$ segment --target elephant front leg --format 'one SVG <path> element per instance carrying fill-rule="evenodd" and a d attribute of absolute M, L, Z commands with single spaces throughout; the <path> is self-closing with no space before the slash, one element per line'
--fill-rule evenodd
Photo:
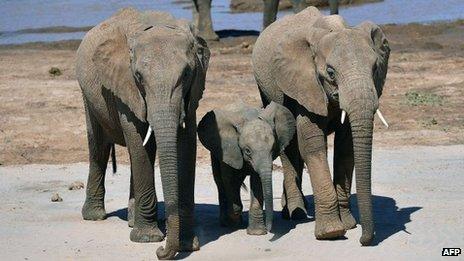
<path fill-rule="evenodd" d="M 180 251 L 195 251 L 200 249 L 198 238 L 194 232 L 194 190 L 195 178 L 196 146 L 196 117 L 186 117 L 185 128 L 179 128 L 178 133 L 178 141 L 177 146 L 179 169 L 179 184 L 178 191 L 180 228 L 179 243 Z"/>
<path fill-rule="evenodd" d="M 316 222 L 315 229 L 315 235 L 317 239 L 328 239 L 335 238 L 345 235 L 345 230 L 343 224 L 340 219 L 337 199 L 337 195 L 334 188 L 331 177 L 327 159 L 327 147 L 325 134 L 322 130 L 316 123 L 311 121 L 307 116 L 297 116 L 297 133 L 300 152 L 307 166 L 313 190 L 315 207 L 315 218 Z"/>
<path fill-rule="evenodd" d="M 89 153 L 89 172 L 86 191 L 86 199 L 81 212 L 84 220 L 102 220 L 106 218 L 106 214 L 104 202 L 105 190 L 105 174 L 111 148 L 111 144 L 107 141 L 108 139 L 105 135 L 103 129 L 89 110 L 85 103 L 86 115 L 87 130 Z"/>
<path fill-rule="evenodd" d="M 240 192 L 240 188 L 246 175 L 242 172 L 246 172 L 245 167 L 241 170 L 237 170 L 229 166 L 225 163 L 221 161 L 221 179 L 223 186 L 225 198 L 225 210 L 226 212 L 225 225 L 229 227 L 234 228 L 240 227 L 243 223 L 242 216 L 243 205 L 242 204 Z"/>
<path fill-rule="evenodd" d="M 133 187 L 134 205 L 134 221 L 133 228 L 130 234 L 130 240 L 134 242 L 144 243 L 151 242 L 158 242 L 162 241 L 164 237 L 163 233 L 159 230 L 157 220 L 157 200 L 154 181 L 154 164 L 156 149 L 154 140 L 152 139 L 143 147 L 143 135 L 146 131 L 147 127 L 142 124 L 135 126 L 133 122 L 128 122 L 123 114 L 121 122 L 123 128 L 124 136 L 129 152 L 130 158 L 132 182 Z"/>
<path fill-rule="evenodd" d="M 213 29 L 211 14 L 211 0 L 193 0 L 194 5 L 192 9 L 194 22 L 198 29 L 201 37 L 206 40 L 211 40 L 216 41 L 220 39 Z"/>
<path fill-rule="evenodd" d="M 251 187 L 250 192 L 250 201 L 249 218 L 249 222 L 247 230 L 247 234 L 252 235 L 263 235 L 267 234 L 267 230 L 265 224 L 263 210 L 263 193 L 261 181 L 257 173 L 251 173 L 250 178 L 250 183 Z"/>
<path fill-rule="evenodd" d="M 127 214 L 128 226 L 132 228 L 134 225 L 134 221 L 135 203 L 134 193 L 133 174 L 131 170 L 130 183 L 130 189 L 128 205 L 128 210 Z"/>
<path fill-rule="evenodd" d="M 263 30 L 272 23 L 276 20 L 278 10 L 279 0 L 263 0 L 264 4 L 263 19 Z"/>
<path fill-rule="evenodd" d="M 301 190 L 301 182 L 303 167 L 303 161 L 300 156 L 298 149 L 297 137 L 295 136 L 280 157 L 282 162 L 284 177 L 284 186 L 282 198 L 282 215 L 285 220 L 291 218 L 295 220 L 303 219 L 307 217 L 307 213 L 306 206 L 303 194 Z"/>
<path fill-rule="evenodd" d="M 354 160 L 353 145 L 350 124 L 345 124 L 335 131 L 334 153 L 334 159 L 333 163 L 334 169 L 334 184 L 338 198 L 339 208 L 341 220 L 346 230 L 356 227 L 356 222 L 350 210 L 350 202 L 349 202 L 352 178 L 354 166 Z"/>

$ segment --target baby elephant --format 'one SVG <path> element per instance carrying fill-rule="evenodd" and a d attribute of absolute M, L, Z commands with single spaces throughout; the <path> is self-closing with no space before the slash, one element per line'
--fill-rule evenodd
<path fill-rule="evenodd" d="M 241 213 L 243 208 L 240 197 L 240 188 L 246 176 L 250 174 L 251 200 L 247 233 L 251 235 L 263 235 L 270 231 L 272 226 L 273 212 L 272 167 L 273 160 L 280 154 L 289 143 L 295 132 L 295 119 L 291 112 L 286 108 L 272 101 L 265 109 L 258 109 L 250 107 L 242 103 L 233 104 L 223 109 L 218 109 L 208 112 L 201 120 L 198 127 L 198 133 L 201 143 L 210 151 L 214 178 L 218 189 L 220 209 L 220 221 L 223 226 L 235 226 L 241 223 L 242 219 Z M 265 204 L 265 220 L 263 214 L 263 200 Z"/>

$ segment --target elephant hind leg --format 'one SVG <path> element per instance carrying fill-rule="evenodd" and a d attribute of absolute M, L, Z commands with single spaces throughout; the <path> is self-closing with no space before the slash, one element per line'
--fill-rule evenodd
<path fill-rule="evenodd" d="M 302 184 L 301 179 L 302 179 L 303 163 L 304 163 L 298 151 L 297 137 L 295 136 L 280 157 L 282 163 L 284 175 L 284 184 L 282 199 L 282 215 L 284 219 L 289 219 L 291 218 L 295 220 L 303 219 L 307 217 L 307 212 L 306 203 L 301 188 Z"/>
<path fill-rule="evenodd" d="M 105 205 L 104 207 L 105 185 L 104 187 L 105 174 L 112 144 L 104 133 L 103 129 L 89 109 L 87 104 L 84 102 L 85 106 L 86 116 L 87 130 L 89 153 L 89 172 L 86 190 L 86 198 L 82 210 L 82 216 L 84 220 L 102 220 L 106 218 Z"/>
<path fill-rule="evenodd" d="M 334 146 L 334 184 L 337 194 L 340 213 L 341 220 L 346 230 L 356 227 L 356 221 L 352 215 L 350 208 L 350 204 L 349 200 L 354 166 L 354 159 L 352 137 L 350 127 L 345 127 L 336 130 Z"/>

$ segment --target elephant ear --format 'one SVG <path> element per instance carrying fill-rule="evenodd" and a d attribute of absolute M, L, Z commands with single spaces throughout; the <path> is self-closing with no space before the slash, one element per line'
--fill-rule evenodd
<path fill-rule="evenodd" d="M 238 125 L 242 122 L 236 117 L 235 113 L 227 112 L 219 110 L 215 110 L 209 112 L 203 117 L 198 126 L 198 134 L 200 142 L 217 158 L 235 169 L 241 169 L 243 166 L 243 156 L 239 144 L 239 138 Z"/>
<path fill-rule="evenodd" d="M 97 46 L 93 55 L 92 60 L 94 63 L 103 87 L 109 90 L 125 104 L 126 104 L 139 120 L 146 122 L 146 107 L 145 102 L 137 86 L 130 67 L 130 52 L 127 39 L 118 26 L 110 26 L 113 28 L 108 28 L 109 31 L 105 34 L 106 39 Z"/>
<path fill-rule="evenodd" d="M 260 113 L 259 118 L 260 118 L 268 122 L 272 126 L 277 137 L 278 145 L 278 150 L 279 154 L 286 148 L 292 139 L 295 133 L 296 126 L 296 122 L 294 117 L 292 113 L 285 107 L 281 105 L 274 102 L 272 102 Z"/>
<path fill-rule="evenodd" d="M 200 37 L 195 37 L 196 64 L 196 70 L 194 78 L 194 82 L 191 91 L 190 89 L 191 96 L 191 100 L 188 105 L 189 106 L 188 110 L 194 113 L 199 105 L 199 101 L 202 97 L 205 87 L 206 75 L 209 63 L 210 51 L 205 40 Z"/>
<path fill-rule="evenodd" d="M 388 65 L 388 61 L 390 53 L 390 49 L 388 41 L 384 33 L 381 28 L 377 25 L 369 21 L 366 21 L 357 26 L 360 29 L 366 32 L 371 38 L 373 43 L 374 49 L 378 55 L 378 58 L 376 62 L 376 69 L 374 72 L 374 82 L 379 98 L 382 93 L 383 88 L 385 81 L 387 73 Z"/>
<path fill-rule="evenodd" d="M 313 32 L 307 37 L 303 37 L 297 41 L 293 40 L 282 42 L 278 54 L 275 58 L 274 77 L 278 86 L 286 95 L 295 100 L 306 109 L 310 112 L 323 116 L 327 116 L 327 98 L 325 93 L 319 80 L 314 61 L 314 53 L 311 46 L 321 34 L 322 29 L 312 28 Z"/>

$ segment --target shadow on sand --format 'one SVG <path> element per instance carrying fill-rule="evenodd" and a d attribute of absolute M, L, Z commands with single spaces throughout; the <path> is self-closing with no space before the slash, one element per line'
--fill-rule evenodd
<path fill-rule="evenodd" d="M 375 195 L 373 195 L 373 204 L 376 234 L 373 245 L 376 246 L 391 236 L 401 231 L 407 232 L 405 225 L 411 221 L 411 214 L 423 208 L 421 207 L 415 207 L 399 208 L 393 198 Z M 201 203 L 196 205 L 195 214 L 196 212 L 196 226 L 195 230 L 202 246 L 206 245 L 224 236 L 240 229 L 246 229 L 248 221 L 248 210 L 243 213 L 244 224 L 237 228 L 232 228 L 222 227 L 219 223 L 219 206 L 215 204 L 205 204 Z M 273 236 L 269 241 L 274 241 L 278 240 L 295 228 L 299 224 L 301 224 L 314 221 L 314 205 L 313 196 L 310 195 L 305 197 L 309 207 L 308 214 L 308 218 L 301 220 L 286 220 L 281 217 L 280 211 L 274 211 L 274 221 L 271 233 Z M 127 221 L 127 208 L 123 208 L 108 214 L 107 217 L 117 217 L 123 220 Z M 164 202 L 159 202 L 159 223 L 161 231 L 165 231 L 164 212 Z M 354 216 L 359 223 L 358 207 L 355 194 L 351 198 L 351 204 Z M 176 259 L 182 259 L 190 256 L 189 251 L 177 254 Z M 315 235 L 310 235 L 308 230 L 308 237 L 312 237 Z M 344 236 L 341 240 L 347 239 Z"/>

